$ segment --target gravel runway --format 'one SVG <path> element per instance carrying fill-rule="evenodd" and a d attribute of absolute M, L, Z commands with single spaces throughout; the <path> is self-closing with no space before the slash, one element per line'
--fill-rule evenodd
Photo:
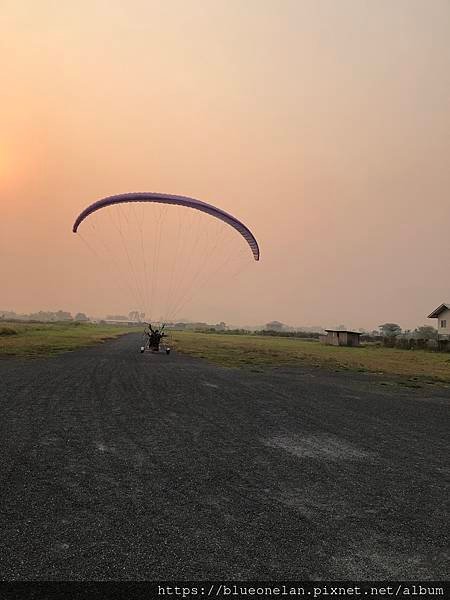
<path fill-rule="evenodd" d="M 381 385 L 376 376 L 359 373 L 325 371 L 318 368 L 276 369 L 262 373 L 222 368 L 173 352 L 170 356 L 139 354 L 140 336 L 133 334 L 90 348 L 39 360 L 0 360 L 0 483 L 1 495 L 0 578 L 4 580 L 98 580 L 219 579 L 223 580 L 340 579 L 449 579 L 446 529 L 448 522 L 448 421 L 449 389 L 434 387 L 415 389 Z"/>

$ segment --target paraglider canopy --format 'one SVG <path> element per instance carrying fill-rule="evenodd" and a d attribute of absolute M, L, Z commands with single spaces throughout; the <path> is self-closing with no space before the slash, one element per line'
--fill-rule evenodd
<path fill-rule="evenodd" d="M 199 291 L 208 290 L 204 300 L 211 306 L 236 293 L 235 281 L 240 273 L 255 261 L 260 261 L 260 252 L 256 238 L 248 227 L 234 216 L 211 204 L 185 196 L 148 192 L 132 192 L 105 197 L 87 206 L 77 217 L 72 229 L 103 267 L 95 273 L 96 284 L 109 275 L 109 279 L 98 288 L 109 304 L 114 302 L 118 311 L 125 305 L 124 295 L 129 296 L 128 305 L 140 310 L 135 312 L 155 322 L 173 320 L 196 294 L 197 304 L 203 302 L 199 297 Z M 111 282 L 122 290 L 117 295 L 111 288 Z M 213 284 L 215 277 L 218 285 Z"/>
<path fill-rule="evenodd" d="M 188 197 L 176 195 L 147 192 L 133 192 L 106 197 L 92 204 L 82 211 L 76 220 L 73 226 L 73 232 L 76 233 L 80 224 L 92 213 L 105 207 L 117 204 L 135 202 L 152 202 L 184 206 L 190 208 L 206 213 L 227 223 L 241 234 L 247 242 L 253 254 L 255 260 L 258 261 L 260 257 L 259 247 L 255 237 L 249 229 L 240 221 L 228 213 L 210 204 Z"/>

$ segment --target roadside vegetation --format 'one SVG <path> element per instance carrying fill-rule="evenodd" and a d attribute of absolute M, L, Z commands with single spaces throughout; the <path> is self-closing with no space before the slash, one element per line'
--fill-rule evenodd
<path fill-rule="evenodd" d="M 412 386 L 421 381 L 450 383 L 450 354 L 415 349 L 407 351 L 397 348 L 387 348 L 377 344 L 369 344 L 359 347 L 338 347 L 325 345 L 314 339 L 301 339 L 292 337 L 216 334 L 175 331 L 171 333 L 173 347 L 177 350 L 190 355 L 204 358 L 216 364 L 229 367 L 244 367 L 256 369 L 273 366 L 293 366 L 298 365 L 321 366 L 335 369 L 347 369 L 372 372 L 387 375 L 395 375 L 407 378 Z"/>
<path fill-rule="evenodd" d="M 119 326 L 73 322 L 49 323 L 15 323 L 1 322 L 0 327 L 0 357 L 9 356 L 29 357 L 48 356 L 90 345 L 112 338 L 117 337 L 125 333 L 137 330 L 133 328 Z"/>

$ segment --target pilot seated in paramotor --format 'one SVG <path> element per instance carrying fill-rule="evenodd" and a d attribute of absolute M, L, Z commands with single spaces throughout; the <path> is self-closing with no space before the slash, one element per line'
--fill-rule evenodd
<path fill-rule="evenodd" d="M 165 334 L 162 330 L 160 331 L 157 329 L 153 330 L 153 329 L 150 323 L 149 326 L 149 334 L 148 332 L 149 340 L 149 349 L 153 351 L 158 352 L 159 351 L 159 347 L 161 340 L 165 335 Z"/>

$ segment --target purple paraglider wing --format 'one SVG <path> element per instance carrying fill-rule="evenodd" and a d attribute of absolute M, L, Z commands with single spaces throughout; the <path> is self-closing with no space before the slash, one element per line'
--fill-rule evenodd
<path fill-rule="evenodd" d="M 228 224 L 241 234 L 248 244 L 253 254 L 254 259 L 258 261 L 260 257 L 259 246 L 252 232 L 240 221 L 228 213 L 210 204 L 188 197 L 175 195 L 146 192 L 134 192 L 110 196 L 102 199 L 95 202 L 82 211 L 75 221 L 72 232 L 76 233 L 80 224 L 92 213 L 105 207 L 117 204 L 135 202 L 152 202 L 184 206 L 190 208 L 206 213 Z"/>

